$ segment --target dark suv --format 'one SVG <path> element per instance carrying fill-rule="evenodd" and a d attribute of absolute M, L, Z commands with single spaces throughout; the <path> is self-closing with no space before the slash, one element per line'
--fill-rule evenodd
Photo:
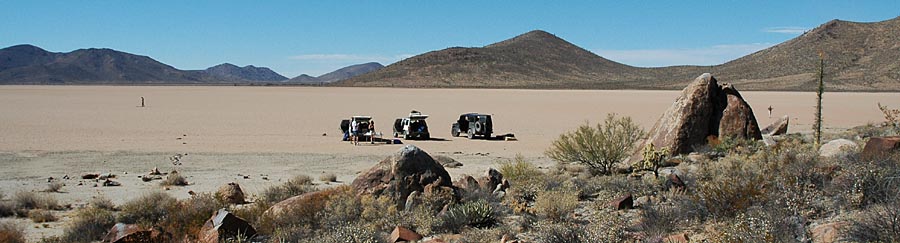
<path fill-rule="evenodd" d="M 468 113 L 460 115 L 460 116 L 456 123 L 452 124 L 451 131 L 452 136 L 457 137 L 461 133 L 465 134 L 469 138 L 471 139 L 477 136 L 480 136 L 484 138 L 490 138 L 493 131 L 492 128 L 492 119 L 490 114 Z"/>

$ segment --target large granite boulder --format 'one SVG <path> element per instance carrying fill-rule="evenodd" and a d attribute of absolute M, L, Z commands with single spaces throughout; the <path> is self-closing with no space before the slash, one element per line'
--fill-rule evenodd
<path fill-rule="evenodd" d="M 329 202 L 335 195 L 347 192 L 352 189 L 346 186 L 339 186 L 318 191 L 310 192 L 288 198 L 271 206 L 263 213 L 264 217 L 277 218 L 287 215 L 313 215 L 324 209 L 327 202 Z"/>
<path fill-rule="evenodd" d="M 900 151 L 900 136 L 890 136 L 886 137 L 871 137 L 867 142 L 863 150 L 862 155 L 863 159 L 872 159 L 880 157 L 892 153 L 890 152 Z"/>
<path fill-rule="evenodd" d="M 834 158 L 846 159 L 850 154 L 859 150 L 859 146 L 854 142 L 850 140 L 844 139 L 837 139 L 828 142 L 823 145 L 819 148 L 819 155 L 823 157 Z"/>
<path fill-rule="evenodd" d="M 449 173 L 426 152 L 413 145 L 407 145 L 395 153 L 359 175 L 350 185 L 360 194 L 370 194 L 378 196 L 389 196 L 393 198 L 400 204 L 404 203 L 409 194 L 414 191 L 423 192 L 426 186 L 432 184 L 437 186 L 453 188 Z"/>
<path fill-rule="evenodd" d="M 681 94 L 659 119 L 648 134 L 648 139 L 640 145 L 629 161 L 633 163 L 642 160 L 641 152 L 646 145 L 651 143 L 658 148 L 668 148 L 671 155 L 687 154 L 694 151 L 694 146 L 707 144 L 707 138 L 711 136 L 758 140 L 762 138 L 757 121 L 750 106 L 733 86 L 726 83 L 721 84 L 711 75 L 706 73 L 698 77 L 683 90 Z"/>
<path fill-rule="evenodd" d="M 223 202 L 231 204 L 241 204 L 245 203 L 245 196 L 239 184 L 232 182 L 224 185 L 220 187 L 215 194 L 217 198 Z"/>

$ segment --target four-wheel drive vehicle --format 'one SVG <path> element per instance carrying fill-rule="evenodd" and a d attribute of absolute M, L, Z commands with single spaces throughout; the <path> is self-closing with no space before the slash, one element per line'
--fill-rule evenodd
<path fill-rule="evenodd" d="M 401 135 L 406 139 L 430 139 L 430 134 L 425 119 L 428 118 L 428 115 L 424 115 L 418 112 L 411 112 L 408 117 L 397 118 L 394 123 L 393 128 L 393 133 L 394 137 L 400 137 Z"/>
<path fill-rule="evenodd" d="M 369 130 L 369 122 L 373 120 L 371 116 L 352 116 L 351 119 L 346 119 L 341 121 L 340 127 L 344 135 L 344 141 L 348 140 L 350 135 L 351 129 L 351 125 L 353 121 L 356 121 L 358 125 L 357 124 L 358 129 L 357 134 L 360 138 L 361 141 L 369 139 L 373 134 Z"/>
<path fill-rule="evenodd" d="M 469 113 L 460 115 L 460 116 L 456 123 L 453 124 L 451 128 L 451 136 L 457 137 L 461 133 L 465 134 L 469 139 L 479 136 L 490 139 L 492 131 L 492 120 L 490 114 Z"/>

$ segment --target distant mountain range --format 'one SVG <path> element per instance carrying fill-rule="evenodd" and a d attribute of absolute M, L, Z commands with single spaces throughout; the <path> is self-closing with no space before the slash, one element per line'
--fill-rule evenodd
<path fill-rule="evenodd" d="M 606 59 L 544 31 L 536 30 L 484 47 L 454 47 L 413 56 L 385 67 L 378 63 L 368 63 L 350 66 L 316 77 L 302 75 L 289 79 L 267 68 L 250 66 L 240 67 L 226 63 L 203 70 L 180 70 L 147 57 L 106 49 L 82 49 L 66 53 L 49 52 L 31 45 L 21 45 L 0 49 L 0 84 L 188 84 L 263 83 L 382 87 L 495 88 L 628 89 L 680 89 L 700 73 L 713 73 L 719 80 L 732 83 L 742 90 L 814 90 L 820 52 L 825 59 L 826 89 L 844 91 L 900 91 L 900 17 L 880 22 L 866 23 L 832 20 L 793 39 L 720 65 L 706 66 L 678 66 L 651 68 L 634 67 Z"/>
<path fill-rule="evenodd" d="M 335 83 L 341 86 L 416 87 L 527 88 L 646 89 L 680 89 L 699 74 L 707 72 L 712 73 L 720 80 L 734 84 L 743 90 L 814 90 L 815 86 L 819 52 L 825 57 L 826 64 L 825 71 L 828 90 L 857 91 L 900 91 L 900 17 L 885 21 L 872 23 L 861 23 L 833 20 L 786 42 L 719 65 L 709 66 L 678 66 L 654 68 L 633 67 L 605 59 L 544 31 L 532 31 L 513 38 L 483 47 L 468 48 L 456 47 L 421 54 L 390 65 L 380 70 Z"/>
<path fill-rule="evenodd" d="M 353 65 L 330 72 L 317 77 L 314 77 L 304 74 L 291 79 L 290 81 L 294 83 L 311 84 L 326 84 L 347 79 L 384 68 L 382 64 L 375 62 Z"/>
<path fill-rule="evenodd" d="M 291 80 L 265 67 L 257 67 L 250 65 L 241 67 L 228 63 L 217 65 L 204 70 L 180 70 L 157 61 L 149 57 L 131 54 L 110 49 L 81 49 L 66 53 L 49 52 L 33 45 L 18 45 L 0 49 L 0 84 L 141 84 L 227 84 L 238 83 L 243 84 L 266 83 L 291 84 Z M 367 63 L 343 68 L 315 79 L 316 83 L 336 81 L 351 77 L 356 73 L 363 73 L 382 67 L 379 63 Z"/>

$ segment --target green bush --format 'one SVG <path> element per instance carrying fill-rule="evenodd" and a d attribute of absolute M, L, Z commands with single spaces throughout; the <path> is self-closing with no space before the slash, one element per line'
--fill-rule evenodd
<path fill-rule="evenodd" d="M 24 227 L 17 225 L 12 222 L 0 222 L 0 242 L 9 243 L 24 243 L 26 242 L 25 238 Z"/>
<path fill-rule="evenodd" d="M 81 243 L 99 241 L 116 222 L 114 215 L 111 211 L 95 207 L 88 207 L 77 210 L 73 218 L 72 222 L 68 224 L 59 240 L 61 242 L 66 242 Z"/>
<path fill-rule="evenodd" d="M 120 222 L 132 224 L 139 224 L 147 226 L 151 226 L 163 221 L 166 220 L 170 213 L 176 209 L 178 202 L 175 198 L 168 194 L 163 192 L 152 192 L 125 203 L 120 207 L 121 211 L 117 218 Z"/>
<path fill-rule="evenodd" d="M 497 224 L 497 219 L 495 215 L 494 209 L 491 204 L 482 200 L 469 202 L 453 206 L 447 211 L 443 217 L 445 228 L 451 230 L 459 230 L 464 227 L 486 228 L 491 227 Z"/>
<path fill-rule="evenodd" d="M 545 153 L 549 157 L 559 162 L 575 162 L 587 165 L 594 174 L 607 174 L 611 173 L 613 166 L 627 157 L 636 143 L 644 134 L 643 130 L 628 117 L 620 118 L 610 113 L 603 124 L 597 124 L 595 128 L 586 123 L 574 131 L 562 134 Z"/>
<path fill-rule="evenodd" d="M 504 178 L 512 182 L 517 182 L 525 180 L 529 180 L 538 177 L 544 174 L 535 166 L 531 163 L 526 161 L 524 157 L 520 154 L 517 154 L 514 159 L 505 161 L 499 163 L 499 170 Z"/>

